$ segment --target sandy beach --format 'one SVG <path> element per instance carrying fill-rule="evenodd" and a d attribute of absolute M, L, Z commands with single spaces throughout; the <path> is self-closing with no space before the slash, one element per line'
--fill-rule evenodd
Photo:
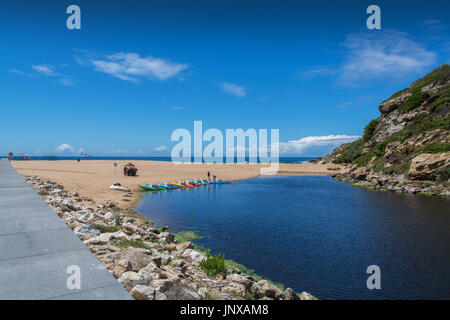
<path fill-rule="evenodd" d="M 268 165 L 256 164 L 175 164 L 171 162 L 155 161 L 131 161 L 138 169 L 138 176 L 134 177 L 123 176 L 123 167 L 130 161 L 95 160 L 78 162 L 71 160 L 65 161 L 11 161 L 12 166 L 22 175 L 37 176 L 42 179 L 54 181 L 73 191 L 77 191 L 80 195 L 90 198 L 99 203 L 111 201 L 124 208 L 129 208 L 135 206 L 140 197 L 138 184 L 171 182 L 197 178 L 207 179 L 208 170 L 219 179 L 230 181 L 237 181 L 256 177 L 260 175 L 260 168 Z M 335 173 L 339 165 L 329 164 L 301 163 L 303 164 L 280 164 L 279 174 L 292 175 L 327 175 Z M 131 189 L 131 193 L 112 190 L 108 188 L 115 183 L 119 183 L 123 186 Z M 113 167 L 116 161 L 117 168 Z"/>

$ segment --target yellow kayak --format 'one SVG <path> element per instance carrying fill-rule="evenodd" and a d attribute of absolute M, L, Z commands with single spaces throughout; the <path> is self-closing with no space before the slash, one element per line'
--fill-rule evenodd
<path fill-rule="evenodd" d="M 170 183 L 168 184 L 172 185 L 184 188 L 185 187 L 187 186 L 175 183 Z"/>

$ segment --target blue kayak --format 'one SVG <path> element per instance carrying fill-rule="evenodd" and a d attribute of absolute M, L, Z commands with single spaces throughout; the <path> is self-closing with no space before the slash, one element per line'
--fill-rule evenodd
<path fill-rule="evenodd" d="M 169 186 L 170 185 L 165 186 L 167 185 L 154 185 L 157 187 L 167 189 L 175 189 L 179 188 L 179 187 L 171 185 Z"/>

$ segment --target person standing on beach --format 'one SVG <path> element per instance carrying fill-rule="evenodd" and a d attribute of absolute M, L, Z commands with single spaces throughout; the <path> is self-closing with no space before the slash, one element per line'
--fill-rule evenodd
<path fill-rule="evenodd" d="M 210 180 L 210 171 L 208 171 L 207 176 L 208 176 L 208 180 Z"/>

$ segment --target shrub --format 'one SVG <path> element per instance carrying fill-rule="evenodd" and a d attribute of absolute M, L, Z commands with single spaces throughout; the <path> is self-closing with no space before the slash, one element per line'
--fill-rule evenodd
<path fill-rule="evenodd" d="M 422 78 L 417 80 L 412 84 L 413 88 L 418 88 L 419 89 L 429 84 L 434 82 L 438 82 L 442 83 L 450 79 L 450 65 L 448 64 L 443 64 L 442 66 L 438 67 L 428 74 Z"/>
<path fill-rule="evenodd" d="M 427 92 L 423 92 L 419 90 L 417 90 L 404 102 L 403 102 L 399 108 L 401 110 L 408 112 L 417 108 L 418 107 L 430 97 L 430 96 Z"/>
<path fill-rule="evenodd" d="M 147 249 L 151 249 L 141 240 L 133 240 L 122 239 L 115 241 L 113 244 L 119 247 L 125 248 L 127 247 L 142 248 Z"/>
<path fill-rule="evenodd" d="M 386 142 L 400 141 L 402 142 L 411 137 L 422 133 L 428 131 L 437 129 L 450 130 L 450 115 L 445 118 L 437 120 L 425 120 L 425 114 L 421 113 L 415 118 L 413 123 L 410 124 L 400 131 L 394 134 L 383 142 L 388 141 Z"/>
<path fill-rule="evenodd" d="M 406 162 L 403 163 L 397 166 L 386 167 L 381 170 L 384 172 L 384 173 L 393 175 L 393 174 L 397 175 L 400 174 L 404 174 L 408 173 L 410 164 Z"/>
<path fill-rule="evenodd" d="M 98 224 L 93 226 L 102 233 L 113 233 L 119 231 L 119 228 L 116 226 L 107 226 Z"/>
<path fill-rule="evenodd" d="M 359 166 L 367 166 L 373 155 L 373 153 L 372 152 L 368 152 L 354 160 L 354 164 L 355 163 Z"/>
<path fill-rule="evenodd" d="M 209 276 L 214 276 L 221 273 L 226 273 L 227 269 L 224 255 L 219 255 L 221 254 L 215 255 L 211 255 L 209 251 L 208 250 L 206 259 L 200 262 L 199 267 Z"/>
<path fill-rule="evenodd" d="M 351 143 L 343 149 L 340 156 L 336 158 L 333 162 L 336 163 L 350 163 L 362 155 L 362 151 L 364 142 L 361 138 Z"/>
<path fill-rule="evenodd" d="M 450 87 L 446 89 L 441 91 L 437 93 L 430 97 L 429 101 L 430 105 L 429 104 L 429 109 L 433 112 L 439 111 L 444 105 L 450 105 Z"/>
<path fill-rule="evenodd" d="M 369 141 L 372 137 L 375 130 L 379 122 L 379 120 L 377 119 L 373 119 L 375 120 L 370 121 L 368 125 L 365 127 L 363 136 L 363 140 L 365 141 Z"/>
<path fill-rule="evenodd" d="M 436 142 L 434 143 L 428 144 L 423 150 L 423 152 L 428 153 L 437 153 L 450 151 L 450 143 L 442 142 Z"/>
<path fill-rule="evenodd" d="M 380 156 L 384 156 L 385 152 L 385 151 L 387 144 L 391 142 L 390 139 L 386 139 L 376 145 L 373 151 L 373 152 L 377 157 Z"/>

